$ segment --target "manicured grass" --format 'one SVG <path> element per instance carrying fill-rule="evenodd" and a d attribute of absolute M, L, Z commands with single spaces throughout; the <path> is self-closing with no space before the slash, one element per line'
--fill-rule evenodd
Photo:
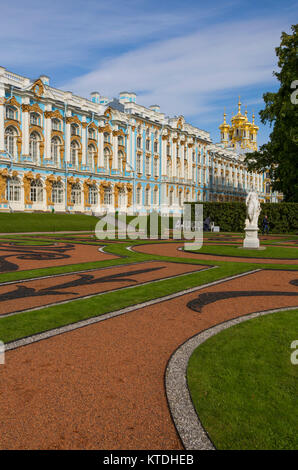
<path fill-rule="evenodd" d="M 158 281 L 144 286 L 139 286 L 129 289 L 122 289 L 121 293 L 116 291 L 100 295 L 87 299 L 83 299 L 55 306 L 39 309 L 34 311 L 17 314 L 6 318 L 0 318 L 0 338 L 4 343 L 26 336 L 96 316 L 167 295 L 178 292 L 185 289 L 197 286 L 233 275 L 245 272 L 253 268 L 248 264 L 236 264 L 229 263 L 209 271 L 199 272 L 167 280 Z"/>
<path fill-rule="evenodd" d="M 0 213 L 0 232 L 3 233 L 28 232 L 39 232 L 72 231 L 90 231 L 94 230 L 95 226 L 99 219 L 96 217 L 79 214 L 63 214 L 41 213 Z"/>
<path fill-rule="evenodd" d="M 297 423 L 298 419 L 297 394 L 298 376 L 298 366 L 291 363 L 290 356 L 293 351 L 290 347 L 291 343 L 297 339 L 298 310 L 275 313 L 245 322 L 225 330 L 209 339 L 195 350 L 189 361 L 187 375 L 191 396 L 199 417 L 217 449 L 298 449 Z"/>
<path fill-rule="evenodd" d="M 194 251 L 194 252 L 210 254 L 229 256 L 241 257 L 264 258 L 289 259 L 298 259 L 298 249 L 293 248 L 268 246 L 265 250 L 240 249 L 236 246 L 227 246 L 219 245 L 215 246 L 207 245 L 204 246 L 199 250 Z"/>

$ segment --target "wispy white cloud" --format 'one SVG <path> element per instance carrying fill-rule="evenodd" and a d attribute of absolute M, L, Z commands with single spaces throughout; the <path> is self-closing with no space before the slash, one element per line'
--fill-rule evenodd
<path fill-rule="evenodd" d="M 71 80 L 64 84 L 67 89 L 71 89 L 80 94 L 88 95 L 90 91 L 97 90 L 104 95 L 113 96 L 123 89 L 133 90 L 139 94 L 138 101 L 145 105 L 158 103 L 165 112 L 170 114 L 179 112 L 189 116 L 205 112 L 207 107 L 222 93 L 232 89 L 237 96 L 242 87 L 253 86 L 262 83 L 269 83 L 273 80 L 272 71 L 276 64 L 274 48 L 279 43 L 280 33 L 286 22 L 280 19 L 230 22 L 203 28 L 195 32 L 181 37 L 158 41 L 122 54 L 117 57 L 102 61 L 92 72 Z"/>

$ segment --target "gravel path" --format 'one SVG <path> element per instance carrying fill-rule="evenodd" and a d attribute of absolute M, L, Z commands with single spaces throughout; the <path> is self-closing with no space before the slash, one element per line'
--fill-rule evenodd
<path fill-rule="evenodd" d="M 166 365 L 173 351 L 190 337 L 212 326 L 248 313 L 275 308 L 298 305 L 297 296 L 284 293 L 297 294 L 297 284 L 289 283 L 298 277 L 295 271 L 269 271 L 260 271 L 228 281 L 170 300 L 147 307 L 7 352 L 5 365 L 1 365 L 0 400 L 0 449 L 181 449 L 182 445 L 177 434 L 168 408 L 164 386 L 164 376 Z M 188 303 L 204 293 L 234 292 L 233 297 L 216 300 L 203 306 L 200 313 L 187 307 Z M 257 290 L 284 294 L 250 297 L 238 297 L 237 292 Z"/>

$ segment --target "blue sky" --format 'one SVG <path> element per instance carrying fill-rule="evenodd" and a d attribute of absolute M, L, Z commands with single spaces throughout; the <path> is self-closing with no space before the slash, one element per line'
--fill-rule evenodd
<path fill-rule="evenodd" d="M 53 0 L 47 3 L 36 0 L 16 1 L 1 4 L 2 19 L 0 33 L 0 64 L 9 70 L 33 78 L 45 73 L 50 76 L 52 85 L 88 97 L 91 91 L 99 91 L 102 96 L 115 97 L 121 90 L 137 92 L 137 102 L 146 106 L 157 103 L 166 115 L 184 115 L 189 122 L 210 132 L 214 142 L 219 140 L 219 126 L 225 106 L 228 120 L 237 110 L 238 95 L 241 95 L 241 102 L 247 105 L 249 118 L 255 110 L 257 124 L 260 125 L 259 144 L 266 142 L 271 129 L 260 124 L 258 111 L 263 108 L 263 92 L 276 90 L 277 82 L 271 73 L 277 69 L 274 47 L 279 46 L 281 31 L 290 32 L 290 26 L 296 22 L 298 10 L 297 1 L 253 0 L 249 2 L 241 0 L 222 1 L 162 0 L 104 0 Z"/>

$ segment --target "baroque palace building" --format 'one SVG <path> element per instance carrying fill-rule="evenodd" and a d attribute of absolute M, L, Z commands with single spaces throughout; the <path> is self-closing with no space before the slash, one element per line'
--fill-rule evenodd
<path fill-rule="evenodd" d="M 272 193 L 267 175 L 248 172 L 244 163 L 244 151 L 257 148 L 257 126 L 242 115 L 240 101 L 238 114 L 233 117 L 231 126 L 226 123 L 226 114 L 221 127 L 221 143 L 213 144 L 209 133 L 187 123 L 183 117 L 165 117 L 157 104 L 147 108 L 136 103 L 136 94 L 131 92 L 121 92 L 118 99 L 110 100 L 93 91 L 89 100 L 51 87 L 49 78 L 44 75 L 33 81 L 0 67 L 0 211 L 36 211 L 77 212 L 101 214 L 118 211 L 134 214 L 150 210 L 181 212 L 184 202 L 195 201 L 243 201 L 249 189 L 257 191 L 261 201 L 279 202 L 280 196 Z"/>

